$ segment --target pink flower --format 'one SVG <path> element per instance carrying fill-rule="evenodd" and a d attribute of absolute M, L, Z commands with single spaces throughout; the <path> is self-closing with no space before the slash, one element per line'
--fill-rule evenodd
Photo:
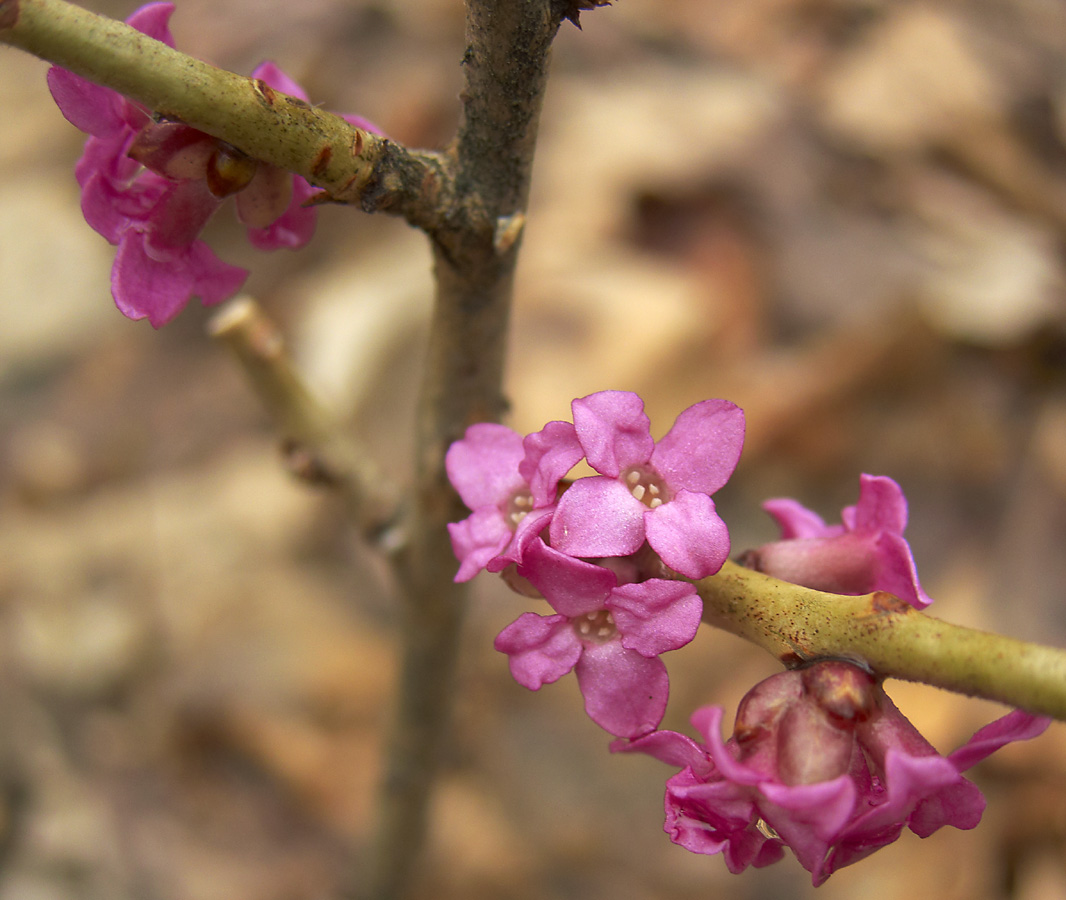
<path fill-rule="evenodd" d="M 543 429 L 524 438 L 505 426 L 492 423 L 479 423 L 468 428 L 463 439 L 452 444 L 447 452 L 445 462 L 449 480 L 472 513 L 468 518 L 448 526 L 454 551 L 461 564 L 455 581 L 467 581 L 483 569 L 498 571 L 519 560 L 523 542 L 539 533 L 554 510 L 558 483 L 581 457 L 582 451 L 576 439 L 573 426 L 564 422 L 551 422 Z"/>
<path fill-rule="evenodd" d="M 744 412 L 726 400 L 706 400 L 681 412 L 672 428 L 658 443 L 653 440 L 641 398 L 631 392 L 603 391 L 572 402 L 576 436 L 590 465 L 600 475 L 578 480 L 562 495 L 550 527 L 550 541 L 553 548 L 572 556 L 590 558 L 624 556 L 634 553 L 646 540 L 668 566 L 695 580 L 717 572 L 729 554 L 729 536 L 710 496 L 726 483 L 738 461 L 744 437 Z"/>
<path fill-rule="evenodd" d="M 902 535 L 907 523 L 907 503 L 899 485 L 890 478 L 863 474 L 859 502 L 842 510 L 842 525 L 827 526 L 819 516 L 791 499 L 768 500 L 763 506 L 777 521 L 782 531 L 782 540 L 765 545 L 745 556 L 744 564 L 780 579 L 815 589 L 841 594 L 858 595 L 876 591 L 890 592 L 919 610 L 933 602 L 921 588 L 911 550 Z"/>
<path fill-rule="evenodd" d="M 857 861 L 897 839 L 905 826 L 925 838 L 945 824 L 965 830 L 977 826 L 985 805 L 978 788 L 959 774 L 1009 742 L 1038 736 L 1050 721 L 1016 710 L 980 730 L 962 748 L 943 758 L 897 709 L 874 678 L 851 664 L 830 660 L 771 677 L 755 687 L 740 704 L 733 737 L 726 743 L 720 735 L 722 708 L 711 706 L 696 711 L 691 720 L 705 741 L 701 744 L 673 732 L 655 732 L 631 742 L 615 742 L 612 750 L 647 753 L 682 770 L 667 782 L 665 828 L 673 841 L 696 853 L 723 853 L 731 872 L 770 864 L 781 857 L 784 845 L 790 847 L 818 886 L 834 871 Z"/>
<path fill-rule="evenodd" d="M 82 193 L 82 210 L 88 224 L 118 248 L 112 274 L 112 291 L 118 308 L 131 319 L 147 318 L 157 329 L 178 314 L 192 296 L 199 296 L 205 305 L 217 303 L 240 290 L 248 271 L 223 263 L 198 236 L 226 196 L 235 195 L 238 218 L 248 227 L 249 240 L 259 249 L 299 248 L 313 235 L 317 210 L 306 204 L 314 190 L 304 179 L 249 158 L 224 142 L 179 122 L 155 120 L 148 111 L 115 92 L 55 66 L 47 72 L 50 90 L 65 118 L 90 135 L 75 171 Z M 175 6 L 166 1 L 143 5 L 126 20 L 129 25 L 171 47 L 175 46 L 168 23 Z M 306 94 L 272 62 L 262 63 L 252 75 L 278 90 L 306 101 Z"/>
<path fill-rule="evenodd" d="M 534 691 L 574 670 L 590 718 L 604 729 L 620 737 L 637 737 L 653 730 L 660 723 L 668 699 L 668 676 L 659 654 L 684 646 L 695 636 L 703 607 L 691 583 L 654 579 L 638 584 L 618 585 L 616 576 L 608 569 L 559 554 L 538 538 L 530 543 L 517 570 L 539 590 L 557 614 L 544 616 L 526 612 L 500 633 L 495 642 L 496 649 L 509 655 L 511 674 L 522 685 Z"/>

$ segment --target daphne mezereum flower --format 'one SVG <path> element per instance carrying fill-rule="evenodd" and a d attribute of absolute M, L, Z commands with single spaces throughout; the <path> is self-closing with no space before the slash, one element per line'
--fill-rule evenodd
<path fill-rule="evenodd" d="M 743 410 L 726 400 L 705 400 L 682 411 L 668 433 L 656 443 L 642 401 L 634 392 L 605 391 L 572 401 L 575 433 L 589 464 L 599 475 L 579 479 L 563 493 L 550 525 L 550 546 L 568 555 L 585 558 L 624 557 L 637 551 L 645 540 L 669 567 L 689 578 L 700 579 L 719 570 L 729 554 L 729 534 L 710 496 L 727 482 L 740 458 L 745 428 Z"/>
<path fill-rule="evenodd" d="M 247 226 L 250 243 L 262 250 L 303 247 L 313 234 L 317 211 L 306 203 L 314 190 L 304 179 L 248 157 L 219 140 L 177 121 L 159 120 L 147 110 L 110 89 L 92 83 L 60 67 L 48 71 L 48 85 L 64 117 L 89 136 L 75 172 L 82 194 L 82 211 L 90 226 L 118 248 L 110 282 L 117 307 L 130 319 L 146 318 L 157 328 L 174 318 L 194 295 L 208 306 L 232 296 L 243 284 L 248 271 L 222 262 L 198 235 L 226 197 L 234 196 L 239 220 Z M 175 44 L 168 23 L 175 6 L 167 1 L 143 5 L 126 20 L 129 25 L 172 48 Z M 306 101 L 306 94 L 273 63 L 265 62 L 252 75 L 275 89 Z M 344 117 L 355 126 L 377 130 L 363 119 Z"/>
<path fill-rule="evenodd" d="M 815 513 L 791 499 L 769 500 L 762 506 L 778 521 L 783 538 L 745 554 L 743 560 L 746 565 L 783 580 L 815 589 L 840 594 L 858 595 L 876 591 L 890 592 L 919 610 L 933 602 L 921 587 L 912 553 L 903 533 L 907 523 L 907 502 L 899 485 L 891 478 L 863 474 L 860 479 L 859 502 L 842 510 L 842 524 L 828 525 Z"/>
<path fill-rule="evenodd" d="M 465 582 L 484 569 L 499 571 L 518 560 L 523 535 L 540 533 L 555 508 L 557 488 L 560 481 L 583 455 L 570 422 L 551 422 L 543 429 L 524 438 L 505 426 L 493 423 L 481 423 L 470 426 L 462 439 L 453 443 L 446 454 L 445 463 L 450 482 L 472 513 L 466 519 L 448 526 L 453 549 L 461 564 L 455 580 Z"/>
<path fill-rule="evenodd" d="M 563 555 L 537 538 L 526 548 L 517 571 L 535 587 L 554 610 L 555 615 L 523 614 L 496 637 L 495 648 L 508 655 L 512 675 L 522 685 L 534 691 L 574 670 L 591 720 L 618 737 L 634 738 L 654 730 L 661 721 L 668 699 L 668 675 L 659 655 L 690 643 L 699 628 L 702 604 L 691 582 L 651 579 L 640 583 L 619 584 L 616 574 L 609 569 Z"/>
<path fill-rule="evenodd" d="M 665 829 L 674 842 L 696 853 L 723 854 L 730 872 L 772 864 L 788 846 L 818 886 L 839 868 L 856 862 L 898 838 L 905 827 L 925 838 L 946 824 L 968 830 L 979 823 L 986 802 L 976 786 L 960 774 L 1009 742 L 1037 737 L 1051 720 L 1015 710 L 978 731 L 962 748 L 942 757 L 892 703 L 877 680 L 858 667 L 839 661 L 826 661 L 768 678 L 751 690 L 739 706 L 733 736 L 726 742 L 721 735 L 722 708 L 713 705 L 699 709 L 691 719 L 704 740 L 701 744 L 673 731 L 654 732 L 631 742 L 614 742 L 614 751 L 646 753 L 682 770 L 667 781 Z"/>

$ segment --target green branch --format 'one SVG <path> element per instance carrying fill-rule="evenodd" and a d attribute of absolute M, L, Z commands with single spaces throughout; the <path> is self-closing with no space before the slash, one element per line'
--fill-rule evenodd
<path fill-rule="evenodd" d="M 841 657 L 863 662 L 879 675 L 924 683 L 1066 720 L 1066 650 L 1043 646 L 944 622 L 914 609 L 891 594 L 879 592 L 861 596 L 835 595 L 797 586 L 728 562 L 719 573 L 695 584 L 704 602 L 704 621 L 756 643 L 788 665 L 821 657 Z"/>
<path fill-rule="evenodd" d="M 227 142 L 249 156 L 293 172 L 324 190 L 329 200 L 358 204 L 368 211 L 387 209 L 405 216 L 412 223 L 431 232 L 437 225 L 436 203 L 442 188 L 442 164 L 438 154 L 410 151 L 378 135 L 349 125 L 343 118 L 271 89 L 264 82 L 220 69 L 171 48 L 125 24 L 59 0 L 0 0 L 0 41 L 26 51 L 124 95 L 165 118 L 180 121 Z"/>

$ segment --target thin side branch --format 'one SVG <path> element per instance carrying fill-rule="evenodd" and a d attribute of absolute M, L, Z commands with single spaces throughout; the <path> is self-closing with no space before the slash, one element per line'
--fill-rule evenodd
<path fill-rule="evenodd" d="M 63 0 L 0 0 L 0 41 L 26 51 L 124 95 L 165 118 L 180 121 L 229 143 L 249 156 L 300 175 L 323 190 L 331 201 L 357 204 L 368 211 L 389 210 L 430 231 L 437 227 L 439 196 L 446 186 L 440 154 L 412 151 L 378 135 L 349 125 L 343 118 L 271 89 L 264 82 L 220 69 L 166 46 L 125 24 L 88 11 Z"/>
<path fill-rule="evenodd" d="M 209 326 L 211 336 L 227 345 L 240 363 L 252 386 L 275 422 L 291 469 L 306 480 L 335 488 L 344 499 L 353 520 L 370 541 L 389 544 L 389 549 L 396 549 L 397 535 L 393 529 L 397 516 L 397 490 L 382 474 L 363 448 L 342 433 L 336 420 L 316 398 L 300 376 L 285 350 L 282 334 L 255 301 L 247 296 L 232 301 L 213 317 Z"/>
<path fill-rule="evenodd" d="M 860 596 L 835 595 L 797 586 L 728 562 L 719 573 L 696 584 L 704 603 L 704 621 L 756 643 L 788 665 L 821 657 L 851 658 L 867 665 L 880 676 L 922 682 L 967 695 L 981 697 L 1066 721 L 1066 650 L 1043 646 L 944 622 L 919 611 L 890 594 L 881 592 Z"/>

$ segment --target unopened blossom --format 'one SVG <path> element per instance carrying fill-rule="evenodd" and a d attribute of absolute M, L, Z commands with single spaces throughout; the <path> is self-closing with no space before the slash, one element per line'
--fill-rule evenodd
<path fill-rule="evenodd" d="M 1036 737 L 1050 721 L 1016 710 L 978 731 L 965 745 L 946 757 L 939 754 L 898 710 L 873 677 L 850 663 L 828 661 L 771 677 L 757 685 L 740 704 L 732 738 L 724 742 L 720 729 L 723 709 L 711 705 L 695 712 L 691 722 L 703 738 L 702 744 L 674 732 L 656 732 L 631 742 L 615 742 L 614 750 L 647 753 L 682 770 L 667 781 L 665 829 L 674 842 L 694 852 L 723 855 L 731 872 L 774 863 L 788 846 L 818 886 L 836 870 L 857 861 L 897 839 L 905 827 L 925 838 L 946 824 L 965 830 L 977 826 L 986 802 L 977 787 L 960 774 L 1009 742 Z"/>
<path fill-rule="evenodd" d="M 493 423 L 481 423 L 470 426 L 462 439 L 453 443 L 446 454 L 445 463 L 449 480 L 472 513 L 466 519 L 448 526 L 453 549 L 461 564 L 455 580 L 465 582 L 484 569 L 499 571 L 519 559 L 519 549 L 523 535 L 533 536 L 540 531 L 555 508 L 558 483 L 582 456 L 571 423 L 551 422 L 543 429 L 524 438 L 505 426 Z"/>
<path fill-rule="evenodd" d="M 683 410 L 668 433 L 658 443 L 652 438 L 642 399 L 629 391 L 603 391 L 572 402 L 575 433 L 589 464 L 599 475 L 578 480 L 562 496 L 550 526 L 550 545 L 563 553 L 582 558 L 619 557 L 635 553 L 645 540 L 669 567 L 689 578 L 698 579 L 717 572 L 729 554 L 729 534 L 710 496 L 727 482 L 739 459 L 744 437 L 744 412 L 726 400 L 707 400 Z"/>
<path fill-rule="evenodd" d="M 112 293 L 119 309 L 131 319 L 147 318 L 157 328 L 176 316 L 192 296 L 199 296 L 205 305 L 216 304 L 237 292 L 247 277 L 247 271 L 220 261 L 198 235 L 226 197 L 234 196 L 239 220 L 247 227 L 250 241 L 261 250 L 302 247 L 313 234 L 317 211 L 306 203 L 314 191 L 304 179 L 248 157 L 226 143 L 179 122 L 160 119 L 115 91 L 92 83 L 60 67 L 48 71 L 48 85 L 64 117 L 90 135 L 74 172 L 82 192 L 82 211 L 90 226 L 118 248 L 111 276 Z M 137 9 L 126 23 L 172 48 L 175 44 L 168 23 L 175 6 L 168 2 L 155 2 Z M 252 75 L 274 88 L 306 101 L 305 93 L 273 63 L 265 62 Z M 350 120 L 359 127 L 371 127 L 363 120 Z"/>
<path fill-rule="evenodd" d="M 781 527 L 782 539 L 765 545 L 745 555 L 743 561 L 748 566 L 794 584 L 839 594 L 858 595 L 880 590 L 892 593 L 919 610 L 933 602 L 921 587 L 912 553 L 903 535 L 907 522 L 907 502 L 900 487 L 891 477 L 864 475 L 860 479 L 859 502 L 842 510 L 842 524 L 827 525 L 817 514 L 791 499 L 774 499 L 762 504 Z"/>
<path fill-rule="evenodd" d="M 509 656 L 510 669 L 517 682 L 534 691 L 574 670 L 589 715 L 598 725 L 616 736 L 634 738 L 652 731 L 661 721 L 667 702 L 669 686 L 666 669 L 658 655 L 685 645 L 696 635 L 703 606 L 691 583 L 658 579 L 620 585 L 615 574 L 607 568 L 562 555 L 538 538 L 527 547 L 517 571 L 532 583 L 555 611 L 554 615 L 523 614 L 496 637 L 495 648 Z"/>

